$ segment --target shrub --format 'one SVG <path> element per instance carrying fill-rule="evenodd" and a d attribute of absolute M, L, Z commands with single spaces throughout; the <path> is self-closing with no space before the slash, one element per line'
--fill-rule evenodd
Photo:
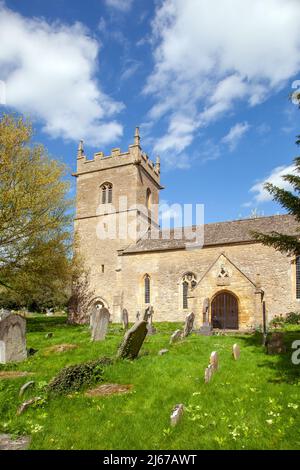
<path fill-rule="evenodd" d="M 292 312 L 288 313 L 285 319 L 285 323 L 290 324 L 300 324 L 300 313 L 295 312 Z"/>
<path fill-rule="evenodd" d="M 111 364 L 112 360 L 106 357 L 101 358 L 101 359 L 80 364 L 68 366 L 64 368 L 52 379 L 47 388 L 47 391 L 51 394 L 59 395 L 77 391 L 84 387 L 103 380 L 103 375 L 104 371 L 103 366 Z"/>

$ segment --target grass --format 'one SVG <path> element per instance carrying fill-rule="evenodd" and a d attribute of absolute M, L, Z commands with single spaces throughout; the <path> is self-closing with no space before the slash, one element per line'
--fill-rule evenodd
<path fill-rule="evenodd" d="M 300 339 L 300 328 L 290 328 L 286 332 L 287 354 L 279 356 L 267 356 L 262 348 L 260 335 L 237 335 L 204 337 L 193 334 L 179 344 L 168 346 L 170 334 L 180 325 L 164 323 L 155 325 L 159 333 L 146 339 L 139 358 L 134 361 L 119 361 L 105 368 L 105 383 L 133 384 L 133 391 L 127 394 L 102 397 L 86 397 L 83 391 L 69 396 L 46 399 L 38 407 L 29 409 L 22 416 L 16 417 L 16 409 L 22 401 L 18 396 L 19 389 L 27 380 L 35 380 L 37 389 L 28 391 L 25 399 L 40 394 L 43 386 L 64 366 L 96 359 L 103 355 L 114 357 L 123 335 L 119 325 L 111 325 L 105 342 L 91 343 L 88 326 L 67 326 L 64 318 L 39 316 L 28 320 L 27 346 L 39 351 L 23 363 L 0 366 L 0 370 L 15 370 L 33 372 L 33 376 L 10 379 L 0 379 L 0 432 L 32 435 L 31 449 L 150 449 L 300 449 L 300 367 L 291 363 L 291 344 L 294 339 Z M 219 351 L 220 368 L 208 385 L 203 382 L 204 371 L 213 350 Z M 169 419 L 172 408 L 178 403 L 183 403 L 186 408 L 182 421 L 174 428 L 170 427 Z M 78 348 L 60 353 L 49 353 L 49 347 L 63 343 L 76 344 Z M 231 356 L 231 348 L 236 341 L 241 348 L 240 361 L 234 361 Z M 162 356 L 157 355 L 161 348 L 168 348 L 169 352 Z M 53 337 L 49 339 L 44 338 L 47 332 L 53 332 Z"/>

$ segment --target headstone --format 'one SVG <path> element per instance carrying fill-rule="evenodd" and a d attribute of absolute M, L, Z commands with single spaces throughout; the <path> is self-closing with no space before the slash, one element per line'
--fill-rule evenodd
<path fill-rule="evenodd" d="M 26 343 L 26 320 L 22 317 L 18 315 L 9 313 L 1 316 L 0 323 L 0 363 L 19 362 L 27 358 Z"/>
<path fill-rule="evenodd" d="M 153 325 L 153 314 L 154 312 L 153 307 L 148 307 L 145 312 L 144 316 L 144 320 L 147 321 L 147 329 L 148 335 L 154 335 L 156 332 L 156 330 Z"/>
<path fill-rule="evenodd" d="M 19 393 L 19 397 L 22 397 L 27 390 L 35 385 L 35 382 L 33 381 L 29 381 L 25 383 L 20 389 Z"/>
<path fill-rule="evenodd" d="M 179 329 L 175 331 L 171 336 L 170 340 L 170 344 L 176 343 L 178 341 L 182 338 L 182 330 Z"/>
<path fill-rule="evenodd" d="M 100 310 L 96 308 L 94 308 L 91 314 L 91 321 L 92 327 L 91 340 L 94 341 L 100 341 L 105 340 L 105 338 L 107 331 L 110 318 L 110 314 L 108 309 L 104 307 L 103 306 Z"/>
<path fill-rule="evenodd" d="M 169 350 L 167 349 L 161 349 L 158 353 L 158 355 L 163 355 L 169 352 Z"/>
<path fill-rule="evenodd" d="M 47 308 L 46 311 L 46 316 L 53 316 L 54 314 L 53 309 L 51 308 Z"/>
<path fill-rule="evenodd" d="M 122 311 L 122 321 L 123 327 L 126 331 L 128 327 L 128 312 L 126 308 L 125 307 Z"/>
<path fill-rule="evenodd" d="M 46 332 L 45 339 L 51 339 L 53 337 L 53 333 L 51 332 L 47 333 Z"/>
<path fill-rule="evenodd" d="M 210 364 L 213 368 L 214 371 L 217 371 L 219 367 L 219 360 L 218 353 L 215 351 L 213 351 L 210 356 Z"/>
<path fill-rule="evenodd" d="M 170 422 L 171 426 L 175 426 L 178 424 L 182 417 L 184 410 L 184 405 L 182 404 L 177 404 L 172 411 L 170 418 Z"/>
<path fill-rule="evenodd" d="M 214 371 L 213 367 L 211 364 L 205 369 L 204 380 L 205 378 L 205 383 L 209 383 L 213 375 Z"/>
<path fill-rule="evenodd" d="M 147 322 L 143 320 L 134 324 L 126 333 L 116 356 L 123 359 L 133 359 L 137 357 L 140 350 L 147 334 Z"/>
<path fill-rule="evenodd" d="M 185 324 L 182 336 L 185 337 L 186 337 L 191 334 L 193 328 L 194 320 L 195 316 L 193 312 L 192 312 L 186 316 Z"/>
<path fill-rule="evenodd" d="M 239 345 L 235 343 L 232 348 L 232 354 L 234 359 L 237 360 L 240 358 L 240 347 Z"/>
<path fill-rule="evenodd" d="M 281 354 L 285 352 L 286 350 L 284 343 L 284 334 L 281 332 L 276 332 L 271 334 L 270 338 L 268 338 L 266 343 L 267 347 L 267 350 L 268 354 Z"/>

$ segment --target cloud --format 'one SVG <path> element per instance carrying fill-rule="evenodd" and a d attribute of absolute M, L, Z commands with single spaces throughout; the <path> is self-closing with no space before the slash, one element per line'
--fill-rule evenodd
<path fill-rule="evenodd" d="M 123 12 L 128 11 L 130 10 L 133 2 L 133 0 L 105 0 L 106 3 L 108 7 L 111 7 L 115 9 L 119 10 Z"/>
<path fill-rule="evenodd" d="M 144 89 L 145 94 L 152 96 L 154 103 L 149 112 L 149 119 L 157 121 L 163 118 L 167 121 L 167 128 L 158 145 L 169 152 L 174 151 L 174 155 L 191 144 L 199 128 L 207 126 L 224 115 L 233 110 L 236 104 L 242 102 L 249 106 L 256 106 L 283 87 L 300 69 L 300 2 L 295 0 L 211 0 L 163 0 L 156 9 L 155 17 L 152 23 L 152 37 L 154 68 L 148 79 Z M 192 125 L 184 133 L 184 137 L 179 145 L 178 132 L 174 132 L 172 122 L 182 119 L 182 115 L 187 116 Z M 171 144 L 173 138 L 173 149 Z"/>
<path fill-rule="evenodd" d="M 262 203 L 267 202 L 272 200 L 272 196 L 264 189 L 264 185 L 268 182 L 283 189 L 290 191 L 294 191 L 290 184 L 282 179 L 282 176 L 288 174 L 297 174 L 296 169 L 294 165 L 290 165 L 288 166 L 279 166 L 273 169 L 268 176 L 251 187 L 250 192 L 255 193 L 254 200 L 258 203 Z"/>
<path fill-rule="evenodd" d="M 229 147 L 230 151 L 233 151 L 237 146 L 239 142 L 246 132 L 249 130 L 250 126 L 247 122 L 243 122 L 245 123 L 238 123 L 232 127 L 227 135 L 223 137 L 222 142 L 223 143 L 227 144 Z"/>
<path fill-rule="evenodd" d="M 43 130 L 53 138 L 61 137 L 68 140 L 78 140 L 83 137 L 87 144 L 98 146 L 115 140 L 122 135 L 122 127 L 115 119 L 115 115 L 122 110 L 123 105 L 113 100 L 100 89 L 95 77 L 99 48 L 99 44 L 89 36 L 88 31 L 79 23 L 70 26 L 60 23 L 48 23 L 42 19 L 28 19 L 10 10 L 0 3 L 0 79 L 6 82 L 7 100 L 7 105 L 23 113 L 29 114 L 43 123 Z"/>

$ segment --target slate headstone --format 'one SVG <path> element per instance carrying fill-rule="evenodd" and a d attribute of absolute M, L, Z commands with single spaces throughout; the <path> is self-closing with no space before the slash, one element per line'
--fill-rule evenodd
<path fill-rule="evenodd" d="M 105 338 L 107 331 L 110 318 L 110 314 L 108 309 L 104 307 L 103 306 L 100 310 L 96 308 L 93 309 L 91 316 L 91 323 L 92 327 L 91 338 L 92 341 L 100 341 L 105 340 Z"/>
<path fill-rule="evenodd" d="M 184 328 L 182 336 L 185 337 L 186 337 L 192 333 L 195 316 L 193 312 L 191 312 L 186 316 Z"/>
<path fill-rule="evenodd" d="M 140 350 L 147 334 L 147 322 L 143 320 L 134 324 L 126 333 L 118 351 L 117 357 L 124 359 L 134 359 L 137 357 Z"/>
<path fill-rule="evenodd" d="M 0 363 L 18 362 L 22 361 L 27 358 L 26 341 L 26 320 L 19 315 L 8 313 L 4 314 L 0 317 Z"/>

